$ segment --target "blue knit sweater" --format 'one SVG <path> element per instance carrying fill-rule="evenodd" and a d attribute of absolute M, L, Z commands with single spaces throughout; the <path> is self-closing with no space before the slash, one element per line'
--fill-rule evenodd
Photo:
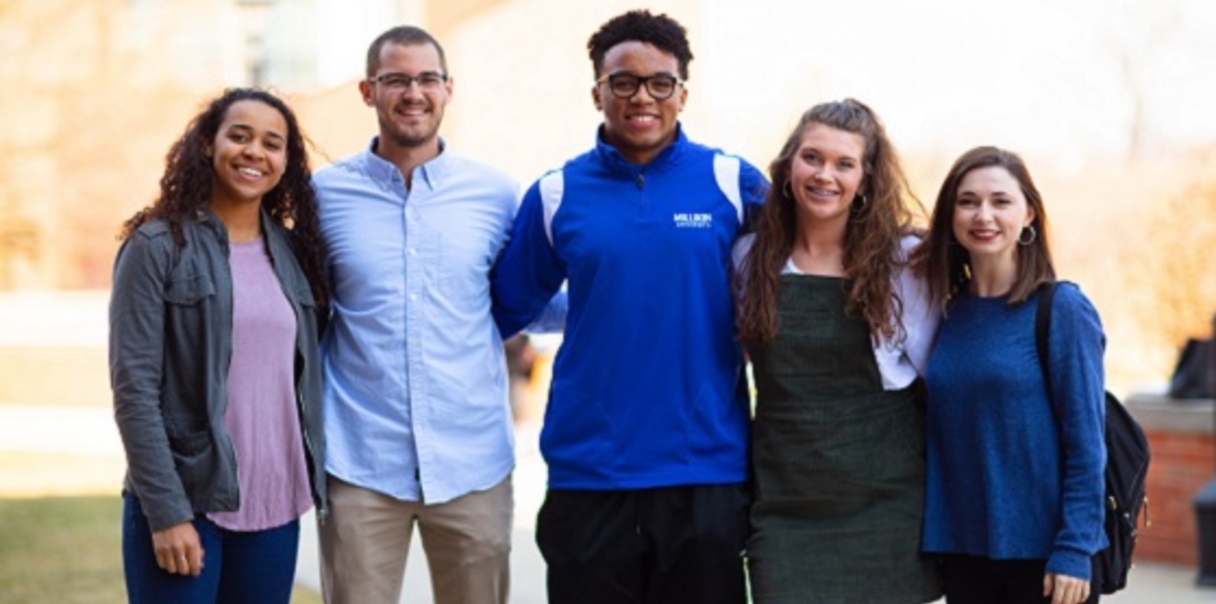
<path fill-rule="evenodd" d="M 1102 362 L 1105 340 L 1097 311 L 1074 284 L 1061 283 L 1054 297 L 1049 353 L 1053 391 L 1049 400 L 1034 341 L 1037 294 L 1022 304 L 1009 305 L 1007 298 L 982 298 L 964 295 L 951 305 L 928 364 L 926 382 L 929 393 L 928 418 L 927 492 L 923 549 L 928 552 L 974 555 L 995 559 L 1046 559 L 1046 572 L 1089 579 L 1091 555 L 1107 545 L 1102 526 L 1104 514 L 1104 375 Z"/>

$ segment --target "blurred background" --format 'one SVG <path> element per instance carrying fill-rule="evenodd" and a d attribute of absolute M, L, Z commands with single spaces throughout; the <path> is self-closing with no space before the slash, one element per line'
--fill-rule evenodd
<path fill-rule="evenodd" d="M 1117 390 L 1163 380 L 1184 337 L 1206 333 L 1216 302 L 1216 279 L 1205 263 L 1216 226 L 1216 115 L 1216 5 L 1202 0 L 1028 0 L 1016 4 L 954 0 L 928 0 L 917 3 L 677 0 L 651 2 L 648 8 L 671 14 L 688 27 L 694 53 L 684 125 L 689 135 L 766 166 L 802 110 L 820 101 L 853 96 L 871 105 L 883 118 L 927 207 L 952 159 L 976 144 L 998 144 L 1022 152 L 1044 192 L 1062 276 L 1080 282 L 1100 308 L 1110 339 L 1109 369 Z M 369 40 L 394 23 L 421 23 L 445 44 L 456 89 L 442 131 L 455 149 L 503 167 L 524 184 L 591 145 L 599 117 L 590 100 L 592 74 L 584 44 L 597 25 L 637 2 L 530 0 L 0 0 L 0 292 L 78 292 L 108 288 L 119 223 L 153 198 L 165 152 L 203 100 L 234 84 L 268 86 L 290 99 L 311 138 L 317 167 L 361 149 L 375 132 L 374 112 L 362 104 L 356 88 Z"/>
<path fill-rule="evenodd" d="M 1216 4 L 1206 0 L 922 0 L 918 2 L 766 0 L 730 1 L 378 0 L 0 0 L 0 496 L 117 491 L 123 466 L 113 433 L 97 434 L 97 422 L 110 427 L 104 312 L 120 223 L 154 197 L 166 150 L 203 102 L 228 86 L 264 85 L 289 99 L 312 142 L 316 168 L 363 148 L 376 131 L 374 111 L 363 105 L 357 90 L 369 41 L 393 24 L 423 25 L 444 44 L 456 90 L 441 131 L 452 148 L 505 169 L 524 185 L 591 145 L 600 118 L 591 101 L 592 74 L 586 40 L 604 20 L 633 7 L 668 13 L 687 26 L 694 54 L 683 126 L 691 138 L 734 152 L 765 168 L 802 112 L 817 102 L 851 96 L 871 105 L 883 118 L 923 203 L 930 208 L 952 159 L 979 143 L 1002 145 L 1023 154 L 1045 197 L 1060 274 L 1079 283 L 1101 312 L 1108 338 L 1107 363 L 1109 387 L 1122 395 L 1163 386 L 1186 337 L 1209 337 L 1216 304 L 1216 273 L 1209 262 L 1216 234 Z M 551 340 L 542 339 L 518 415 L 528 425 L 538 421 Z"/>

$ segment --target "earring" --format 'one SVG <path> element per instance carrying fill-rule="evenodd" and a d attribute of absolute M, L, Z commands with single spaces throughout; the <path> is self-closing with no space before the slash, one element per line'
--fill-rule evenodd
<path fill-rule="evenodd" d="M 865 210 L 868 206 L 869 200 L 864 194 L 857 194 L 850 204 L 849 208 L 852 214 L 859 214 Z"/>
<path fill-rule="evenodd" d="M 1029 245 L 1035 242 L 1037 238 L 1037 232 L 1033 225 L 1028 225 L 1020 232 L 1018 239 L 1018 244 L 1025 246 Z M 1030 235 L 1027 237 L 1027 232 Z"/>
<path fill-rule="evenodd" d="M 784 198 L 789 199 L 793 199 L 793 196 L 791 184 L 789 180 L 786 180 L 782 187 L 782 193 Z"/>

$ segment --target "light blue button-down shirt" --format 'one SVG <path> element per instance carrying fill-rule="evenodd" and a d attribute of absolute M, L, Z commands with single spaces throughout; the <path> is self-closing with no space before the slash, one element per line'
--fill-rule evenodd
<path fill-rule="evenodd" d="M 322 344 L 328 471 L 341 480 L 403 500 L 439 503 L 498 484 L 513 468 L 513 434 L 501 337 L 491 317 L 489 272 L 508 238 L 517 203 L 518 185 L 502 171 L 443 150 L 438 157 L 413 170 L 411 190 L 397 167 L 374 154 L 375 139 L 368 149 L 316 173 L 322 234 L 328 243 L 333 315 Z"/>

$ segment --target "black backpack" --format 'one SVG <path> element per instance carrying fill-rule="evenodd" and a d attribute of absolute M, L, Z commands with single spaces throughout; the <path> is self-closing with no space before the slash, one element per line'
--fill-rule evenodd
<path fill-rule="evenodd" d="M 1148 507 L 1145 484 L 1150 458 L 1148 442 L 1141 427 L 1112 393 L 1105 392 L 1105 425 L 1104 438 L 1107 450 L 1105 473 L 1106 510 L 1104 528 L 1110 546 L 1094 554 L 1093 565 L 1100 570 L 1101 585 L 1097 586 L 1103 594 L 1111 594 L 1125 587 L 1138 533 L 1138 518 L 1143 507 L 1147 527 Z M 1047 345 L 1050 327 L 1054 283 L 1047 283 L 1041 289 L 1036 318 L 1036 346 L 1045 381 L 1051 393 Z M 1059 413 L 1053 403 L 1053 413 Z"/>

